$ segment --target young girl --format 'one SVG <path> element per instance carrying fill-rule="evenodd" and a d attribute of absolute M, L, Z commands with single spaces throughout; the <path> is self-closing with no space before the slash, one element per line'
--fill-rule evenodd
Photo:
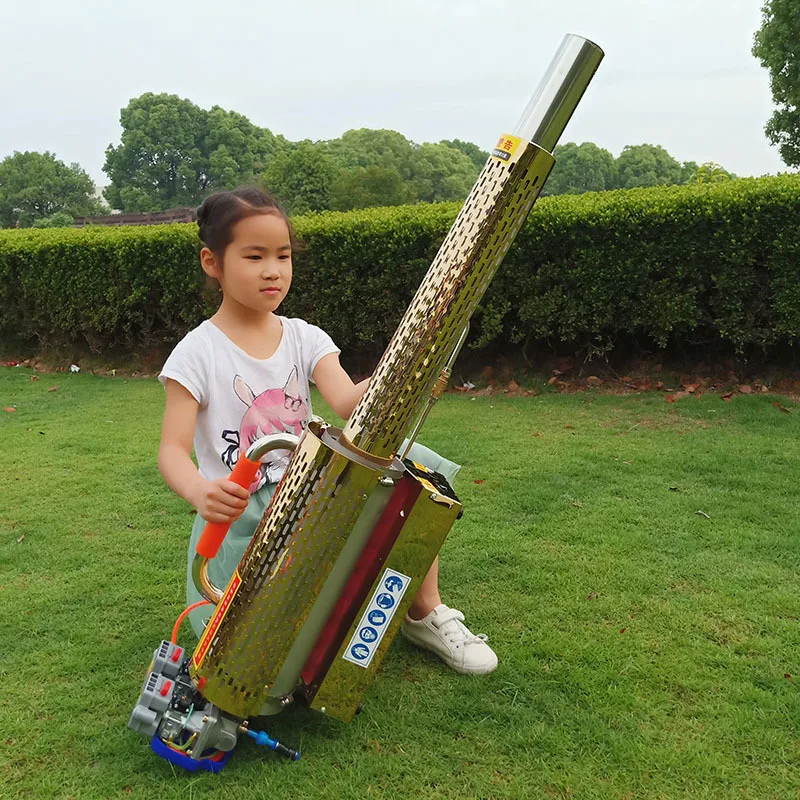
<path fill-rule="evenodd" d="M 196 213 L 203 247 L 199 258 L 204 272 L 219 283 L 223 299 L 216 314 L 186 335 L 169 356 L 159 377 L 167 392 L 159 456 L 159 470 L 170 488 L 197 509 L 188 552 L 187 600 L 190 604 L 201 599 L 190 577 L 197 542 L 207 521 L 233 523 L 216 558 L 209 565 L 209 577 L 216 586 L 225 587 L 243 555 L 288 463 L 288 454 L 278 451 L 268 454 L 254 483 L 246 490 L 228 479 L 240 453 L 261 435 L 288 431 L 299 435 L 311 417 L 309 381 L 313 381 L 330 407 L 345 420 L 350 416 L 369 382 L 354 383 L 340 365 L 338 348 L 323 330 L 302 320 L 279 316 L 276 312 L 292 284 L 292 232 L 288 218 L 271 197 L 252 187 L 208 196 Z M 483 636 L 475 636 L 462 624 L 463 614 L 443 604 L 438 594 L 438 558 L 421 586 L 400 630 L 410 641 L 433 652 L 459 673 L 491 673 L 498 660 Z M 452 479 L 460 467 L 415 444 L 410 457 Z M 199 635 L 209 614 L 204 606 L 189 615 L 195 632 Z M 198 467 L 191 460 L 193 445 Z"/>

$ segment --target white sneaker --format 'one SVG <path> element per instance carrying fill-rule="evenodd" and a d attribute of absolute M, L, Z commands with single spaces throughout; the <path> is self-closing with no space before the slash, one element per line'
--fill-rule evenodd
<path fill-rule="evenodd" d="M 486 674 L 491 672 L 498 666 L 498 660 L 496 655 L 486 642 L 487 638 L 485 634 L 475 635 L 463 624 L 464 616 L 460 611 L 441 604 L 420 620 L 413 620 L 406 614 L 401 630 L 402 635 L 411 642 L 434 653 L 456 672 L 464 674 Z"/>

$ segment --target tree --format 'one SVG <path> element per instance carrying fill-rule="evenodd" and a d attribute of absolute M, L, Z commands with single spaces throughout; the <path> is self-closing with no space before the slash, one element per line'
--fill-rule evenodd
<path fill-rule="evenodd" d="M 463 201 L 472 187 L 479 172 L 478 166 L 461 150 L 442 144 L 425 143 L 413 151 L 410 163 L 411 169 L 411 187 L 416 198 L 421 202 Z"/>
<path fill-rule="evenodd" d="M 719 183 L 727 181 L 736 177 L 735 174 L 729 172 L 716 162 L 706 162 L 696 167 L 694 173 L 687 182 L 692 184 L 713 183 Z"/>
<path fill-rule="evenodd" d="M 778 107 L 768 122 L 765 129 L 767 137 L 773 145 L 777 145 L 784 163 L 791 167 L 800 167 L 800 12 L 796 0 L 767 0 L 762 9 L 762 26 L 756 34 L 752 52 L 769 72 L 773 100 Z"/>
<path fill-rule="evenodd" d="M 680 183 L 685 184 L 695 182 L 699 166 L 695 161 L 686 161 L 681 166 L 681 172 Z"/>
<path fill-rule="evenodd" d="M 48 152 L 42 153 L 28 151 L 17 152 L 0 162 L 0 227 L 29 227 L 39 220 L 60 214 L 59 220 L 71 224 L 73 216 L 93 214 L 99 212 L 99 203 L 94 197 L 94 183 L 86 172 L 77 164 L 67 165 Z"/>
<path fill-rule="evenodd" d="M 275 136 L 271 131 L 257 127 L 241 114 L 214 106 L 208 114 L 208 129 L 204 149 L 208 154 L 209 163 L 208 174 L 208 182 L 215 190 L 225 188 L 231 189 L 245 183 L 253 183 L 266 168 L 271 156 L 288 147 L 288 142 L 281 136 Z"/>
<path fill-rule="evenodd" d="M 681 166 L 663 147 L 646 144 L 625 147 L 617 160 L 617 166 L 619 178 L 619 187 L 624 188 L 647 187 L 653 186 L 676 184 L 681 183 Z"/>
<path fill-rule="evenodd" d="M 398 132 L 385 129 L 362 129 L 349 130 L 339 138 L 325 143 L 326 150 L 337 161 L 344 171 L 359 168 L 377 167 L 388 172 L 378 173 L 372 172 L 369 180 L 382 182 L 382 203 L 387 194 L 395 194 L 395 202 L 457 200 L 463 200 L 471 187 L 486 157 L 479 160 L 476 154 L 481 152 L 474 144 L 453 140 L 459 144 L 447 143 L 416 145 Z M 367 173 L 358 172 L 358 178 L 348 179 L 342 175 L 337 202 L 346 198 L 345 185 L 354 190 L 357 184 L 367 179 Z M 403 193 L 397 192 L 395 181 L 390 176 L 392 171 L 396 172 L 407 185 Z M 395 189 L 389 190 L 389 183 L 395 184 Z"/>
<path fill-rule="evenodd" d="M 74 221 L 73 215 L 65 211 L 59 211 L 49 216 L 40 218 L 33 222 L 31 227 L 36 228 L 48 228 L 71 227 Z"/>
<path fill-rule="evenodd" d="M 339 168 L 333 158 L 327 154 L 323 148 L 309 141 L 303 141 L 273 157 L 262 179 L 266 187 L 282 204 L 288 213 L 297 214 L 330 209 L 330 194 L 332 185 L 338 174 Z"/>
<path fill-rule="evenodd" d="M 126 212 L 153 211 L 198 203 L 206 188 L 207 159 L 201 150 L 206 131 L 206 113 L 188 100 L 180 99 L 175 95 L 146 93 L 132 100 L 121 110 L 120 121 L 123 131 L 120 145 L 107 147 L 104 170 L 111 180 L 104 194 L 111 206 Z"/>
<path fill-rule="evenodd" d="M 176 95 L 147 93 L 131 100 L 121 111 L 120 120 L 123 130 L 120 145 L 107 147 L 104 170 L 111 180 L 104 196 L 113 207 L 129 212 L 162 210 L 199 203 L 208 193 L 255 181 L 272 155 L 285 146 L 284 139 L 254 125 L 244 116 L 215 106 L 209 112 Z"/>
<path fill-rule="evenodd" d="M 381 129 L 376 130 L 363 128 L 346 131 L 339 139 L 330 140 L 324 144 L 326 151 L 344 168 L 377 166 L 387 169 L 395 169 L 405 181 L 411 177 L 411 159 L 415 146 L 403 135 L 393 130 Z"/>
<path fill-rule="evenodd" d="M 344 211 L 359 208 L 399 205 L 409 201 L 408 188 L 396 168 L 386 168 L 372 165 L 368 167 L 358 167 L 342 171 L 332 185 L 330 195 L 330 209 Z"/>
<path fill-rule="evenodd" d="M 553 195 L 564 194 L 579 194 L 590 191 L 602 191 L 616 188 L 618 180 L 616 163 L 613 154 L 591 142 L 585 142 L 579 145 L 572 142 L 562 145 L 557 146 L 554 154 L 556 158 L 556 166 L 546 184 L 543 194 Z"/>
<path fill-rule="evenodd" d="M 449 146 L 457 149 L 466 154 L 479 170 L 482 170 L 489 156 L 488 152 L 481 150 L 476 144 L 457 139 L 452 140 L 442 140 L 440 144 Z"/>

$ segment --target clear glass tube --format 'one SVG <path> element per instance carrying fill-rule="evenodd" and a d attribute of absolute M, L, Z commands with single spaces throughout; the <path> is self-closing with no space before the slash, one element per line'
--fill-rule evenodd
<path fill-rule="evenodd" d="M 604 56 L 602 49 L 591 41 L 573 34 L 568 34 L 564 39 L 540 84 L 524 111 L 512 134 L 538 145 L 550 153 L 554 148 Z"/>

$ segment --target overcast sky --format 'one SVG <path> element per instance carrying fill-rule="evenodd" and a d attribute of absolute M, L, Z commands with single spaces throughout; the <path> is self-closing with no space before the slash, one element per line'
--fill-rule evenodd
<path fill-rule="evenodd" d="M 79 162 L 100 185 L 108 182 L 102 170 L 105 148 L 120 139 L 119 112 L 129 99 L 147 91 L 175 93 L 207 108 L 216 105 L 243 113 L 254 123 L 294 140 L 334 138 L 352 127 L 395 128 L 415 142 L 460 138 L 489 149 L 502 133 L 512 129 L 566 32 L 592 38 L 607 55 L 561 141 L 593 141 L 617 155 L 626 144 L 659 143 L 679 160 L 717 161 L 741 176 L 786 171 L 776 150 L 769 146 L 762 130 L 772 110 L 767 73 L 750 53 L 753 36 L 760 24 L 762 0 L 516 0 L 364 0 L 277 2 L 273 0 L 171 0 L 116 3 L 81 0 L 5 0 L 0 18 L 0 159 L 17 150 L 49 150 L 66 162 Z"/>

